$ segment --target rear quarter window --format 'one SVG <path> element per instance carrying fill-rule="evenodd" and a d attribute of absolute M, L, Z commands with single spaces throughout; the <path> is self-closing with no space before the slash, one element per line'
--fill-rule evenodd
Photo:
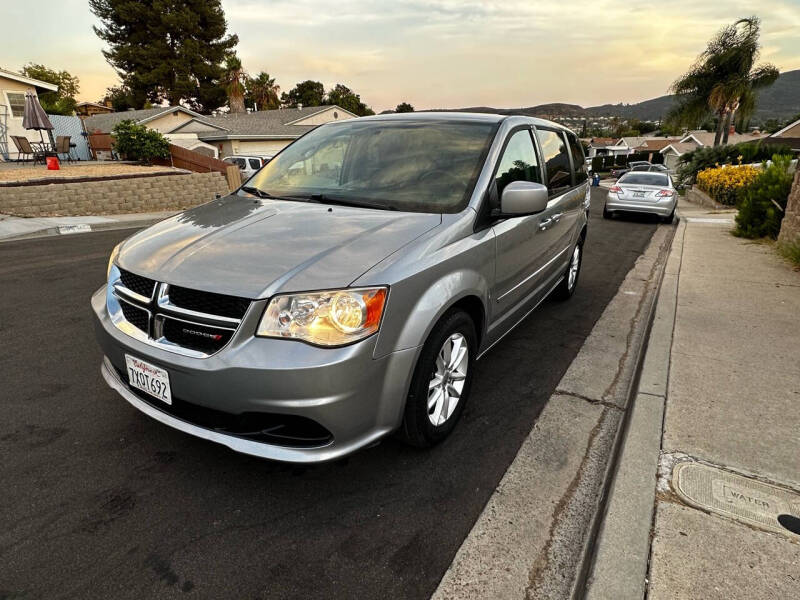
<path fill-rule="evenodd" d="M 536 128 L 536 133 L 542 152 L 547 174 L 547 186 L 551 195 L 563 193 L 571 187 L 572 176 L 570 159 L 564 137 L 560 132 L 552 130 Z"/>
<path fill-rule="evenodd" d="M 588 179 L 586 168 L 585 156 L 581 145 L 576 136 L 568 133 L 567 136 L 569 148 L 573 161 L 574 184 L 577 185 L 582 183 Z"/>

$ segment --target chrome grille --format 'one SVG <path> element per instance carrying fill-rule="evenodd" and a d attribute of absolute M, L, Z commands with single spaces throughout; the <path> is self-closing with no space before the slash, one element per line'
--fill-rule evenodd
<path fill-rule="evenodd" d="M 154 280 L 120 269 L 120 279 L 124 287 L 129 290 L 146 298 L 151 298 L 156 284 Z"/>
<path fill-rule="evenodd" d="M 249 299 L 175 286 L 153 280 L 113 267 L 108 287 L 107 304 L 112 320 L 119 329 L 136 338 L 169 351 L 199 357 L 211 356 L 229 343 L 239 326 L 250 304 Z"/>

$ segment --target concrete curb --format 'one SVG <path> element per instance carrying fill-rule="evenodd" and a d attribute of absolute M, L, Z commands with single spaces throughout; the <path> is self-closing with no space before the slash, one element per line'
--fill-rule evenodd
<path fill-rule="evenodd" d="M 675 235 L 664 272 L 638 383 L 638 387 L 626 427 L 595 549 L 586 588 L 585 598 L 601 600 L 607 598 L 641 600 L 645 594 L 661 443 L 678 289 L 678 283 L 686 221 L 681 220 Z"/>
<path fill-rule="evenodd" d="M 622 424 L 631 393 L 635 388 L 658 291 L 675 227 L 659 226 L 649 246 L 626 277 L 546 405 L 540 417 L 453 560 L 432 598 L 554 598 L 582 596 L 605 498 L 614 469 L 614 461 L 622 436 Z"/>
<path fill-rule="evenodd" d="M 127 218 L 123 220 L 114 220 L 102 223 L 74 224 L 49 227 L 17 235 L 4 236 L 0 234 L 0 243 L 63 235 L 69 235 L 102 231 L 144 228 L 155 224 L 175 214 L 180 211 L 171 211 L 154 217 L 151 212 L 141 218 Z"/>

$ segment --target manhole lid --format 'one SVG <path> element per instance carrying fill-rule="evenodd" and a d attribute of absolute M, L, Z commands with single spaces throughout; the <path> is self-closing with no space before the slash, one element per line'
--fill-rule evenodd
<path fill-rule="evenodd" d="M 795 539 L 800 535 L 795 524 L 800 520 L 800 494 L 704 464 L 691 462 L 682 462 L 675 466 L 673 473 L 673 487 L 681 499 L 691 506 L 721 514 L 756 527 L 785 535 Z"/>

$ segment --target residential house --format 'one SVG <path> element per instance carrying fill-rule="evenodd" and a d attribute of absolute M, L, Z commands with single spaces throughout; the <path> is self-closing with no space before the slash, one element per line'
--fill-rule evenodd
<path fill-rule="evenodd" d="M 676 169 L 680 158 L 685 153 L 693 151 L 699 147 L 697 143 L 692 141 L 687 142 L 674 142 L 666 146 L 659 151 L 664 157 L 664 165 L 672 170 Z"/>
<path fill-rule="evenodd" d="M 82 118 L 99 114 L 106 114 L 114 112 L 113 108 L 104 104 L 89 102 L 81 102 L 76 104 L 75 113 Z"/>
<path fill-rule="evenodd" d="M 180 132 L 176 131 L 190 124 L 201 127 L 205 130 L 222 130 L 210 122 L 211 117 L 206 117 L 189 109 L 179 106 L 170 106 L 126 111 L 95 114 L 84 118 L 84 127 L 88 133 L 110 133 L 117 124 L 125 120 L 132 120 L 162 133 L 174 144 L 214 157 L 218 157 L 218 152 L 216 146 L 203 142 L 190 127 Z"/>
<path fill-rule="evenodd" d="M 27 137 L 32 141 L 40 141 L 38 132 L 26 131 L 22 126 L 26 91 L 38 96 L 39 92 L 57 91 L 57 85 L 30 78 L 14 72 L 0 69 L 0 160 L 12 160 L 17 158 L 17 150 L 10 136 L 20 136 Z"/>
<path fill-rule="evenodd" d="M 595 156 L 609 155 L 607 148 L 614 145 L 614 139 L 605 137 L 594 137 L 588 140 L 588 146 L 587 157 L 592 158 Z"/>
<path fill-rule="evenodd" d="M 329 122 L 356 118 L 356 115 L 336 105 L 280 109 L 247 113 L 225 114 L 207 119 L 215 128 L 210 130 L 202 130 L 203 124 L 190 124 L 177 128 L 175 132 L 191 129 L 197 132 L 198 137 L 205 142 L 217 146 L 220 156 L 224 157 L 233 154 L 248 154 L 272 156 L 296 139 L 317 126 Z"/>
<path fill-rule="evenodd" d="M 772 134 L 768 137 L 767 141 L 773 143 L 783 143 L 788 145 L 796 152 L 800 152 L 800 118 L 780 130 Z"/>
<path fill-rule="evenodd" d="M 318 125 L 333 121 L 353 118 L 357 115 L 334 105 L 215 115 L 205 116 L 180 106 L 164 107 L 94 115 L 85 119 L 84 124 L 89 133 L 110 133 L 114 126 L 122 120 L 131 119 L 163 133 L 172 143 L 211 155 L 223 157 L 235 154 L 273 155 L 297 138 Z"/>

